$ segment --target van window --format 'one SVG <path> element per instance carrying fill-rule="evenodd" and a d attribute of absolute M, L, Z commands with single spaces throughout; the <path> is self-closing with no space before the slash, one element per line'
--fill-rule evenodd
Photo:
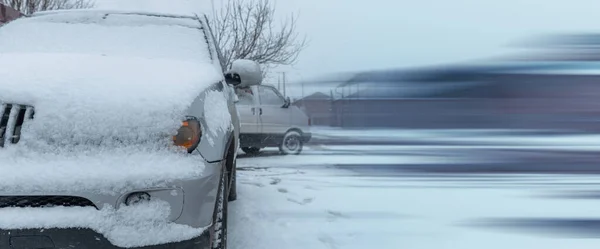
<path fill-rule="evenodd" d="M 269 87 L 259 87 L 260 101 L 262 106 L 263 105 L 274 105 L 281 106 L 285 104 L 284 100 L 273 88 Z"/>
<path fill-rule="evenodd" d="M 236 89 L 236 95 L 238 96 L 238 100 L 237 104 L 244 105 L 253 105 L 254 103 L 254 96 L 251 90 L 249 89 Z"/>

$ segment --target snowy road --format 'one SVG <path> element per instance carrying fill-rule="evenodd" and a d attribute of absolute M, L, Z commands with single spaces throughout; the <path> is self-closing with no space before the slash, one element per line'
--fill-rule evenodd
<path fill-rule="evenodd" d="M 400 248 L 416 249 L 451 248 L 455 249 L 486 248 L 598 248 L 600 243 L 600 175 L 594 174 L 595 157 L 587 152 L 568 152 L 555 151 L 486 149 L 460 146 L 340 146 L 313 146 L 299 156 L 281 156 L 271 151 L 263 152 L 260 156 L 252 158 L 241 156 L 238 165 L 238 183 L 239 199 L 230 205 L 229 242 L 232 249 L 253 248 L 275 249 Z"/>

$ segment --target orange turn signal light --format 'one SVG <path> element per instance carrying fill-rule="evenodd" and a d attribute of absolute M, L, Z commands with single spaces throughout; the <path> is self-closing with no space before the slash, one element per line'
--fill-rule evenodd
<path fill-rule="evenodd" d="M 190 154 L 198 145 L 200 141 L 202 134 L 201 124 L 196 120 L 187 120 L 182 123 L 182 126 L 178 129 L 177 134 L 173 137 L 173 141 L 176 146 L 185 147 Z"/>

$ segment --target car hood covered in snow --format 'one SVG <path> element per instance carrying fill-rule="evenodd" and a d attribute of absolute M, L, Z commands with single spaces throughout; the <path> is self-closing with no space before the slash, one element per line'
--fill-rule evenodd
<path fill-rule="evenodd" d="M 158 134 L 171 133 L 179 126 L 187 108 L 202 91 L 220 80 L 221 76 L 213 65 L 190 61 L 92 55 L 62 54 L 5 54 L 0 54 L 0 102 L 31 106 L 35 107 L 35 119 L 23 125 L 22 140 L 26 142 L 43 140 L 54 141 L 66 141 L 81 143 L 87 141 L 95 141 L 111 138 L 145 140 Z"/>
<path fill-rule="evenodd" d="M 3 103 L 33 106 L 35 110 L 34 118 L 23 123 L 20 142 L 0 149 L 0 190 L 25 192 L 78 190 L 117 191 L 124 187 L 144 187 L 163 181 L 200 176 L 204 166 L 194 157 L 184 152 L 175 153 L 170 138 L 181 124 L 187 108 L 201 92 L 220 80 L 222 76 L 212 64 L 164 59 L 67 54 L 20 54 L 0 53 L 0 99 Z"/>

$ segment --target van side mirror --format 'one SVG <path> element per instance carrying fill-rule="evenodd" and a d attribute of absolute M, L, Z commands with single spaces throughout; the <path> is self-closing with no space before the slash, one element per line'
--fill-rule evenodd
<path fill-rule="evenodd" d="M 263 79 L 262 72 L 259 63 L 251 60 L 239 59 L 232 62 L 231 68 L 225 72 L 225 78 L 228 84 L 235 86 L 246 87 L 261 84 Z"/>
<path fill-rule="evenodd" d="M 291 104 L 291 101 L 289 97 L 288 96 L 285 100 L 285 102 L 283 106 L 281 107 L 284 108 L 289 108 Z"/>

